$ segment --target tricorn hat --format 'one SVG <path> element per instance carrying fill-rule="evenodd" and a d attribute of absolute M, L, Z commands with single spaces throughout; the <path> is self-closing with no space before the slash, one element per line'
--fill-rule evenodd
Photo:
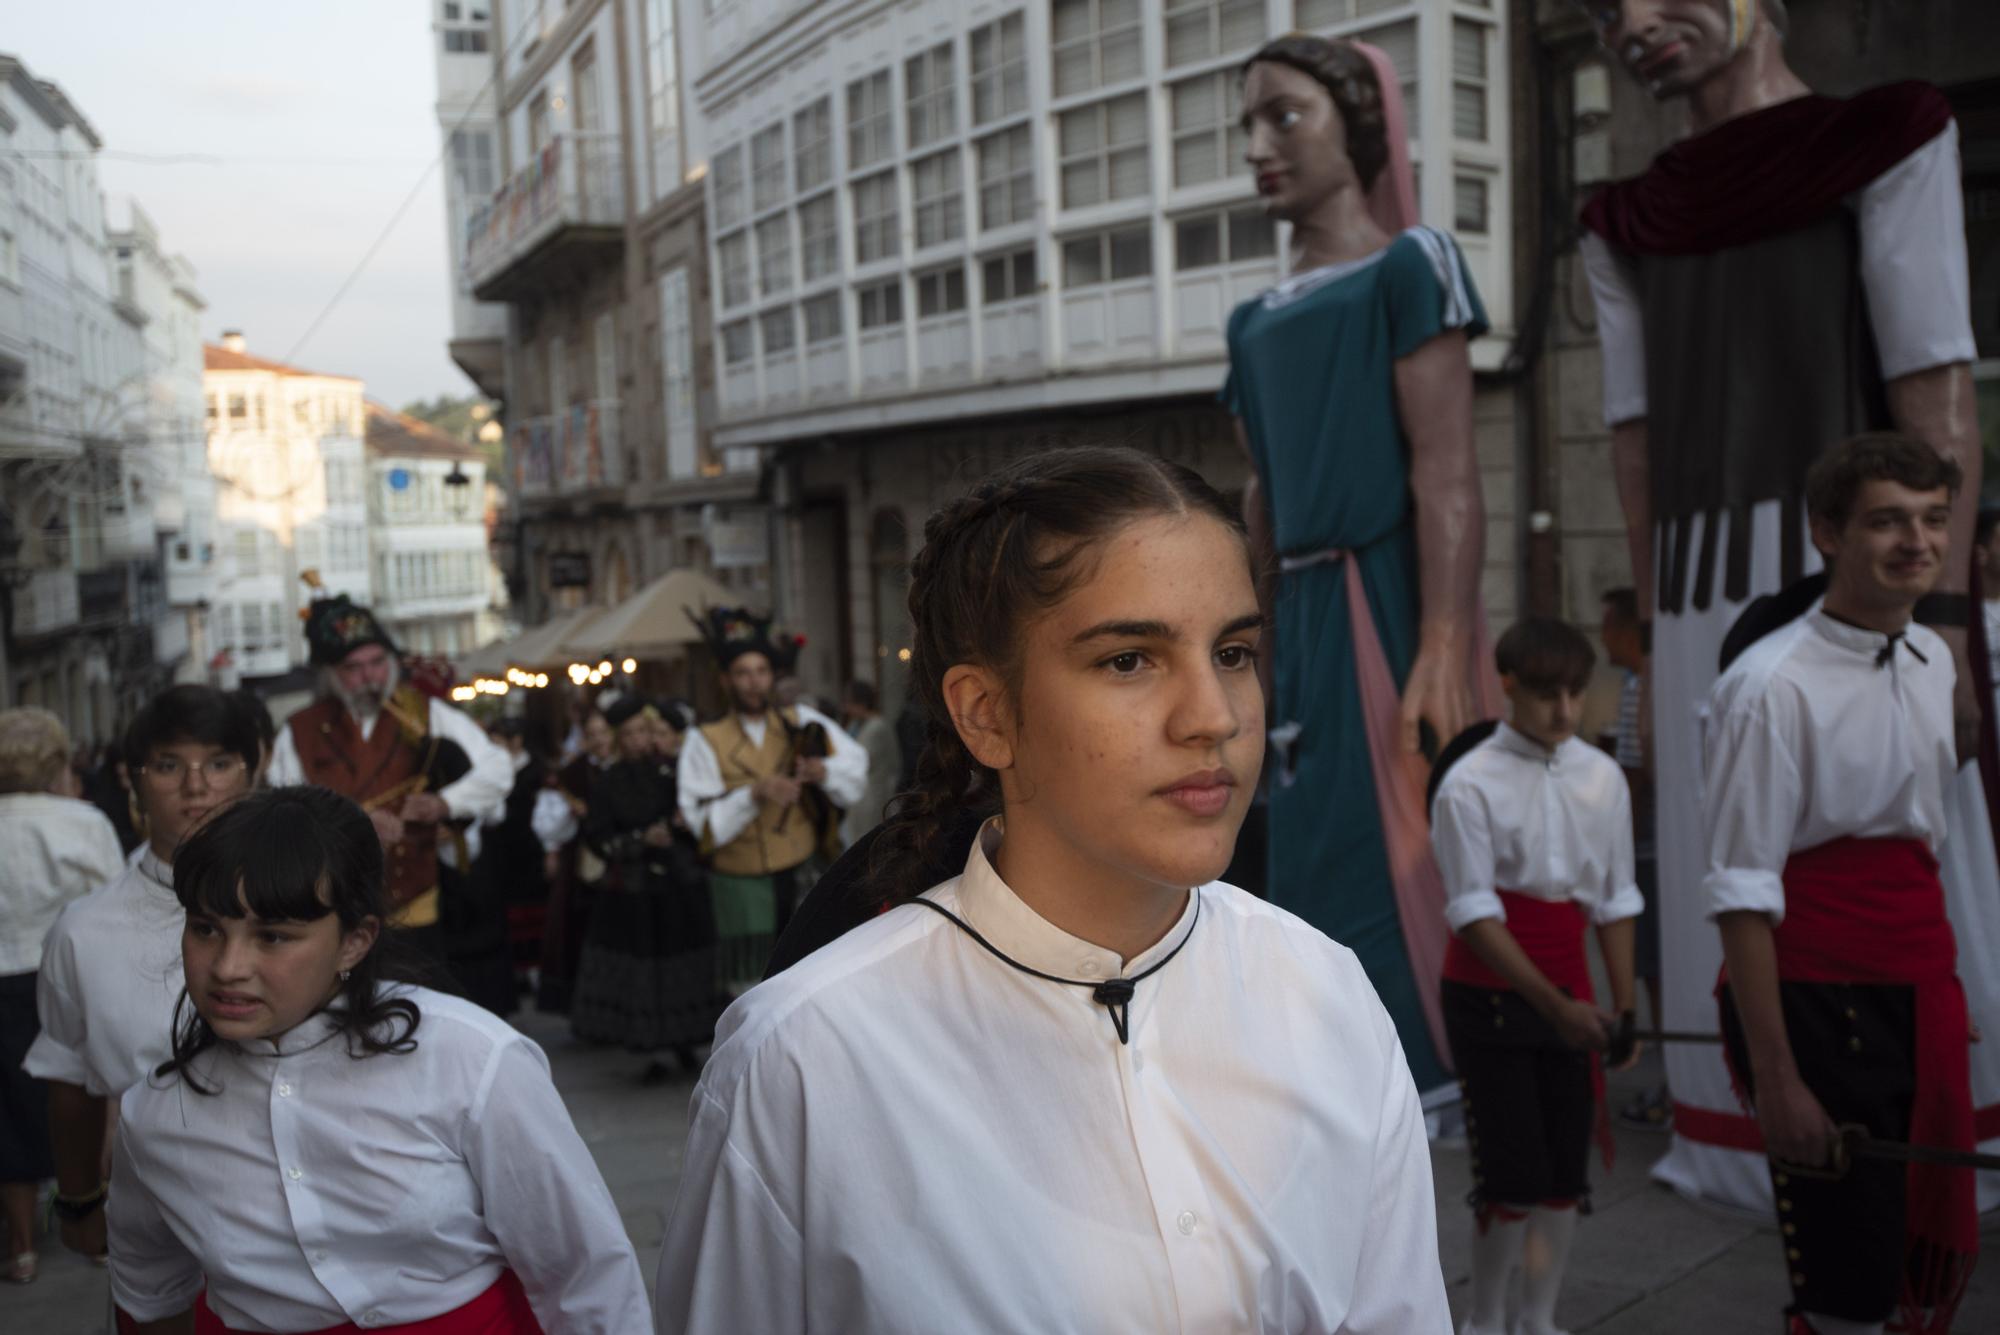
<path fill-rule="evenodd" d="M 787 632 L 773 632 L 771 619 L 741 607 L 710 607 L 700 614 L 685 609 L 722 669 L 726 670 L 736 659 L 747 653 L 755 652 L 765 656 L 775 672 L 784 672 L 792 667 L 806 638 Z"/>

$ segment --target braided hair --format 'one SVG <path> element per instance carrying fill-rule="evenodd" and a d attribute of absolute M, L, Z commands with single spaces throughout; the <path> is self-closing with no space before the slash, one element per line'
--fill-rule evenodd
<path fill-rule="evenodd" d="M 883 904 L 909 900 L 930 887 L 925 857 L 952 817 L 969 808 L 983 816 L 999 812 L 1001 794 L 997 775 L 974 758 L 961 739 L 942 693 L 943 676 L 954 665 L 973 662 L 994 671 L 1018 700 L 1021 630 L 1035 615 L 1056 605 L 1091 573 L 1088 552 L 1132 520 L 1164 515 L 1206 515 L 1243 534 L 1240 514 L 1194 470 L 1126 447 L 1090 446 L 1039 451 L 1010 464 L 932 514 L 924 527 L 924 544 L 912 563 L 908 605 L 914 632 L 910 688 L 923 716 L 925 740 L 911 785 L 895 799 L 870 855 L 869 898 Z"/>
<path fill-rule="evenodd" d="M 1349 41 L 1296 32 L 1273 38 L 1251 56 L 1240 69 L 1245 77 L 1256 63 L 1284 64 L 1312 78 L 1327 91 L 1344 126 L 1347 153 L 1363 191 L 1370 190 L 1389 160 L 1386 115 L 1382 92 L 1372 63 Z"/>

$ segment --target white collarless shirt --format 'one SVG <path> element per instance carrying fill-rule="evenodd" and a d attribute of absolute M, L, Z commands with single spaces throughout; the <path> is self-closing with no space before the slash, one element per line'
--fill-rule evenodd
<path fill-rule="evenodd" d="M 1878 667 L 1888 636 L 1832 619 L 1817 602 L 1807 614 L 1752 645 L 1713 686 L 1705 729 L 1705 781 L 1702 801 L 1707 857 L 1703 886 L 1708 914 L 1762 910 L 1775 924 L 1784 918 L 1783 868 L 1790 855 L 1844 837 L 1921 839 L 1935 852 L 1947 833 L 1944 796 L 1957 771 L 1952 706 L 1956 676 L 1950 651 L 1935 633 L 1915 623 Z"/>
<path fill-rule="evenodd" d="M 177 1076 L 137 1084 L 123 1098 L 109 1210 L 113 1296 L 119 1307 L 143 1322 L 185 1311 L 206 1285 L 209 1306 L 226 1325 L 249 1331 L 315 1330 L 350 1322 L 366 1327 L 414 1322 L 454 1310 L 481 1294 L 511 1268 L 518 1275 L 542 1329 L 572 1335 L 645 1332 L 651 1322 L 640 1271 L 613 1200 L 554 1087 L 539 1047 L 472 1003 L 420 988 L 404 988 L 423 1013 L 413 1052 L 355 1058 L 323 1012 L 282 1038 L 282 1054 L 218 1046 L 196 1060 L 197 1076 L 217 1094 L 196 1094 Z"/>
<path fill-rule="evenodd" d="M 1573 736 L 1552 751 L 1502 722 L 1491 736 L 1460 758 L 1440 783 L 1432 811 L 1432 843 L 1446 889 L 1445 916 L 1454 933 L 1479 919 L 1506 919 L 1498 888 L 1553 902 L 1574 901 L 1584 906 L 1594 924 L 1601 925 L 1638 915 L 1645 905 L 1635 878 L 1629 786 L 1616 760 Z"/>
<path fill-rule="evenodd" d="M 171 886 L 171 867 L 144 843 L 114 880 L 67 906 L 46 940 L 36 994 L 42 1029 L 22 1065 L 32 1076 L 79 1085 L 95 1096 L 117 1097 L 170 1057 L 175 1012 L 183 990 L 182 935 L 185 916 Z"/>
<path fill-rule="evenodd" d="M 716 751 L 698 726 L 686 731 L 676 770 L 677 800 L 684 823 L 698 837 L 706 837 L 709 847 L 720 848 L 732 842 L 757 819 L 757 801 L 748 785 L 729 790 L 724 781 Z M 807 705 L 795 706 L 799 727 L 818 722 L 826 730 L 830 754 L 824 759 L 825 777 L 819 786 L 834 805 L 845 810 L 856 806 L 867 788 L 869 754 L 833 720 Z M 761 749 L 769 725 L 766 717 L 740 719 L 750 744 Z"/>
<path fill-rule="evenodd" d="M 86 802 L 50 793 L 0 794 L 0 976 L 30 973 L 38 970 L 46 936 L 66 906 L 118 876 L 125 858 L 111 823 L 99 809 Z"/>
<path fill-rule="evenodd" d="M 695 1094 L 681 1185 L 659 1262 L 656 1321 L 662 1335 L 826 1331 L 1161 1335 L 1165 1332 L 1450 1332 L 1437 1248 L 1429 1158 L 1418 1098 L 1391 1023 L 1352 953 L 1290 915 L 1220 882 L 1201 887 L 1161 943 L 1127 962 L 1036 915 L 991 868 L 997 830 L 989 824 L 960 875 L 927 893 L 1020 964 L 1085 982 L 1140 974 L 1184 941 L 1177 956 L 1135 986 L 1126 1046 L 1089 989 L 1036 979 L 997 959 L 950 920 L 908 904 L 863 925 L 736 1001 Z"/>

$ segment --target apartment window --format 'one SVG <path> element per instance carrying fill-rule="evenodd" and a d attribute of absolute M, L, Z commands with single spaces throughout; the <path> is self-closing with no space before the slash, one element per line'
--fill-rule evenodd
<path fill-rule="evenodd" d="M 908 147 L 914 149 L 951 135 L 956 129 L 953 54 L 951 44 L 947 41 L 907 61 L 905 67 L 905 87 Z"/>
<path fill-rule="evenodd" d="M 251 652 L 263 649 L 263 611 L 261 605 L 253 603 L 245 603 L 240 605 L 240 619 L 243 647 Z"/>
<path fill-rule="evenodd" d="M 902 321 L 902 294 L 900 278 L 886 281 L 857 289 L 858 322 L 862 330 L 899 325 Z"/>
<path fill-rule="evenodd" d="M 717 229 L 727 229 L 745 219 L 745 191 L 743 154 L 741 145 L 736 145 L 715 154 L 710 175 Z"/>
<path fill-rule="evenodd" d="M 862 264 L 897 256 L 900 252 L 895 172 L 886 171 L 856 182 L 852 188 L 855 226 L 856 262 Z"/>
<path fill-rule="evenodd" d="M 810 345 L 820 344 L 841 338 L 843 325 L 840 293 L 833 292 L 802 302 L 806 342 Z"/>
<path fill-rule="evenodd" d="M 810 283 L 832 275 L 838 270 L 838 224 L 836 199 L 832 191 L 800 205 L 798 211 L 803 282 Z"/>
<path fill-rule="evenodd" d="M 1021 125 L 979 141 L 977 147 L 980 196 L 980 226 L 990 229 L 1030 220 L 1035 212 L 1031 131 L 1027 125 Z"/>
<path fill-rule="evenodd" d="M 672 0 L 648 0 L 645 17 L 648 73 L 646 101 L 652 153 L 653 199 L 658 200 L 680 186 L 682 174 L 679 97 L 674 5 Z"/>
<path fill-rule="evenodd" d="M 206 421 L 212 427 L 219 419 L 217 396 L 213 394 L 205 395 L 206 413 Z"/>
<path fill-rule="evenodd" d="M 777 354 L 789 353 L 795 348 L 797 339 L 794 311 L 792 307 L 787 306 L 761 314 L 759 320 L 764 353 L 767 357 Z"/>
<path fill-rule="evenodd" d="M 965 273 L 962 265 L 954 265 L 949 267 L 930 271 L 916 276 L 918 314 L 923 318 L 963 311 L 967 305 Z"/>
<path fill-rule="evenodd" d="M 1247 150 L 1247 138 L 1234 113 L 1238 94 L 1237 77 L 1233 69 L 1207 74 L 1173 84 L 1170 89 L 1175 187 L 1186 187 L 1225 179 L 1236 172 Z"/>
<path fill-rule="evenodd" d="M 1054 0 L 1052 11 L 1055 96 L 1062 97 L 1135 79 L 1143 75 L 1139 0 Z"/>
<path fill-rule="evenodd" d="M 1468 235 L 1486 235 L 1490 229 L 1490 199 L 1488 182 L 1482 177 L 1460 175 L 1454 178 L 1454 231 Z"/>
<path fill-rule="evenodd" d="M 894 151 L 893 110 L 890 93 L 890 71 L 884 70 L 850 84 L 847 89 L 848 169 L 852 171 L 871 166 L 892 156 Z"/>
<path fill-rule="evenodd" d="M 1027 81 L 1023 14 L 1017 12 L 972 31 L 969 42 L 973 124 L 980 125 L 1027 110 Z"/>
<path fill-rule="evenodd" d="M 789 291 L 792 284 L 792 267 L 790 221 L 786 215 L 780 214 L 757 224 L 755 231 L 759 296 L 769 297 Z"/>
<path fill-rule="evenodd" d="M 463 197 L 473 200 L 485 200 L 493 194 L 498 185 L 494 138 L 490 132 L 458 130 L 452 132 L 450 139 L 450 155 Z"/>
<path fill-rule="evenodd" d="M 444 34 L 444 50 L 451 54 L 465 54 L 484 53 L 488 51 L 488 36 L 484 30 L 447 29 Z"/>
<path fill-rule="evenodd" d="M 723 345 L 723 358 L 726 365 L 734 366 L 749 362 L 754 354 L 754 341 L 751 323 L 747 318 L 721 326 L 720 332 Z"/>
<path fill-rule="evenodd" d="M 1150 187 L 1148 160 L 1146 94 L 1136 93 L 1064 112 L 1059 119 L 1062 207 L 1079 208 L 1147 194 Z"/>
<path fill-rule="evenodd" d="M 231 646 L 237 643 L 236 636 L 234 606 L 226 603 L 218 606 L 217 635 L 218 643 L 224 646 Z"/>
<path fill-rule="evenodd" d="M 284 648 L 285 622 L 282 606 L 276 602 L 269 602 L 267 606 L 267 611 L 271 648 L 280 649 Z"/>
<path fill-rule="evenodd" d="M 1265 8 L 1263 0 L 1167 0 L 1165 13 L 1166 63 L 1170 68 L 1247 49 L 1258 44 L 1265 34 Z"/>
<path fill-rule="evenodd" d="M 911 164 L 911 177 L 916 247 L 920 249 L 961 238 L 964 230 L 962 181 L 959 149 L 953 148 Z"/>
<path fill-rule="evenodd" d="M 1011 253 L 989 257 L 982 262 L 983 303 L 988 306 L 1030 298 L 1038 293 L 1036 250 L 1029 247 Z"/>
<path fill-rule="evenodd" d="M 1079 288 L 1149 276 L 1152 271 L 1150 227 L 1141 226 L 1073 238 L 1063 243 L 1064 283 L 1066 288 Z"/>
<path fill-rule="evenodd" d="M 759 213 L 781 205 L 786 197 L 784 125 L 779 122 L 758 133 L 751 142 L 753 209 Z"/>
<path fill-rule="evenodd" d="M 242 422 L 247 420 L 248 408 L 247 396 L 243 394 L 229 394 L 228 399 L 228 415 L 233 422 Z"/>
<path fill-rule="evenodd" d="M 740 305 L 749 301 L 751 294 L 749 248 L 749 239 L 747 233 L 740 231 L 719 240 L 717 248 L 719 266 L 722 278 L 722 294 L 725 307 Z"/>
<path fill-rule="evenodd" d="M 1483 24 L 1463 19 L 1453 19 L 1453 131 L 1456 138 L 1484 142 L 1488 137 L 1487 94 L 1487 48 L 1488 28 Z"/>
<path fill-rule="evenodd" d="M 795 158 L 795 182 L 798 193 L 804 194 L 830 181 L 832 177 L 831 139 L 832 131 L 830 98 L 822 98 L 795 115 L 793 121 L 793 138 Z"/>
<path fill-rule="evenodd" d="M 1184 271 L 1271 258 L 1276 254 L 1274 223 L 1260 208 L 1254 207 L 1181 219 L 1175 223 L 1175 270 Z"/>
<path fill-rule="evenodd" d="M 259 533 L 255 530 L 241 530 L 236 533 L 234 542 L 236 568 L 239 575 L 254 574 L 259 572 L 261 567 L 259 539 Z"/>
<path fill-rule="evenodd" d="M 1413 0 L 1298 0 L 1296 12 L 1299 28 L 1318 28 L 1349 21 L 1388 10 L 1407 6 Z"/>
<path fill-rule="evenodd" d="M 1420 107 L 1416 89 L 1417 69 L 1416 25 L 1414 19 L 1400 22 L 1353 34 L 1358 39 L 1374 45 L 1387 56 L 1398 77 L 1409 133 L 1413 140 L 1420 135 Z M 1372 0 L 1360 0 L 1364 6 L 1372 5 Z"/>

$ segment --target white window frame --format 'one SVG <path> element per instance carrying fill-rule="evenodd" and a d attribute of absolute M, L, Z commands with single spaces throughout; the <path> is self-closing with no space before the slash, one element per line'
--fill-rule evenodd
<path fill-rule="evenodd" d="M 895 170 L 890 169 L 854 180 L 849 188 L 854 220 L 855 264 L 862 265 L 898 258 L 901 254 L 899 203 Z"/>
<path fill-rule="evenodd" d="M 801 303 L 806 347 L 816 347 L 841 340 L 844 332 L 844 318 L 841 293 L 834 290 L 809 299 Z M 823 318 L 830 313 L 830 322 Z"/>
<path fill-rule="evenodd" d="M 852 174 L 864 172 L 894 158 L 897 152 L 894 137 L 895 107 L 891 86 L 892 71 L 885 68 L 848 83 L 846 91 L 848 150 L 846 169 Z"/>
<path fill-rule="evenodd" d="M 790 292 L 793 285 L 791 222 L 787 214 L 781 212 L 758 222 L 754 227 L 758 296 L 767 298 Z"/>
<path fill-rule="evenodd" d="M 953 264 L 915 274 L 918 314 L 920 320 L 962 313 L 967 310 L 969 294 L 964 265 Z M 955 295 L 956 304 L 952 304 Z"/>
<path fill-rule="evenodd" d="M 1033 129 L 1025 123 L 988 136 L 975 142 L 979 180 L 979 222 L 982 230 L 991 230 L 1033 220 L 1035 213 Z"/>
<path fill-rule="evenodd" d="M 1186 273 L 1276 259 L 1275 223 L 1264 213 L 1260 205 L 1248 204 L 1232 208 L 1179 216 L 1173 219 L 1173 273 Z M 1184 248 L 1185 229 L 1205 225 L 1214 228 L 1217 259 L 1202 263 L 1186 263 Z M 1255 245 L 1252 237 L 1257 230 L 1263 233 L 1265 244 Z"/>
<path fill-rule="evenodd" d="M 725 366 L 734 367 L 750 363 L 755 357 L 755 333 L 752 320 L 747 316 L 724 324 L 718 328 L 718 340 L 721 358 Z"/>
<path fill-rule="evenodd" d="M 1265 0 L 1164 0 L 1162 57 L 1166 68 L 1173 69 L 1249 50 L 1261 43 L 1267 33 Z M 1188 43 L 1177 53 L 1176 45 Z"/>
<path fill-rule="evenodd" d="M 1059 243 L 1065 291 L 1077 291 L 1118 283 L 1151 279 L 1155 271 L 1150 224 L 1142 222 L 1134 225 L 1106 229 L 1063 238 Z M 1123 273 L 1118 272 L 1121 245 L 1143 251 L 1145 262 L 1143 269 L 1133 269 Z M 1095 276 L 1077 277 L 1072 261 L 1081 256 L 1084 248 L 1095 244 Z M 1127 249 L 1124 255 L 1128 262 L 1135 249 Z"/>
<path fill-rule="evenodd" d="M 980 257 L 981 287 L 981 307 L 1003 306 L 1031 299 L 1040 296 L 1039 257 L 1036 248 L 1031 245 Z M 996 296 L 993 291 L 993 279 L 997 272 L 1005 282 L 1006 293 Z"/>
<path fill-rule="evenodd" d="M 1052 0 L 1050 20 L 1052 51 L 1051 84 L 1055 98 L 1061 99 L 1144 78 L 1143 28 L 1144 12 L 1139 0 Z M 1081 15 L 1081 26 L 1066 36 L 1060 35 L 1069 15 Z M 1106 61 L 1107 50 L 1122 54 L 1129 49 L 1130 60 Z"/>
<path fill-rule="evenodd" d="M 1171 83 L 1168 88 L 1172 175 L 1175 189 L 1228 180 L 1243 162 L 1247 149 L 1247 137 L 1235 113 L 1238 96 L 1237 75 L 1233 69 L 1215 70 Z M 1204 140 L 1213 170 L 1206 174 L 1184 173 L 1183 149 Z M 1213 101 L 1214 120 L 1194 121 L 1194 100 L 1204 88 Z M 1190 120 L 1182 120 L 1185 107 Z"/>
<path fill-rule="evenodd" d="M 906 150 L 910 152 L 945 140 L 957 134 L 954 44 L 947 40 L 906 60 L 904 73 Z"/>
<path fill-rule="evenodd" d="M 910 163 L 910 172 L 915 248 L 919 251 L 961 239 L 964 235 L 963 169 L 960 150 L 955 146 Z"/>
<path fill-rule="evenodd" d="M 1028 109 L 1027 72 L 1024 11 L 1016 11 L 972 30 L 968 37 L 968 60 L 971 89 L 971 124 L 977 127 L 1023 113 Z"/>
<path fill-rule="evenodd" d="M 836 275 L 840 268 L 839 239 L 839 201 L 834 191 L 828 190 L 813 198 L 801 201 L 797 209 L 800 238 L 799 242 L 801 283 L 810 284 Z M 823 219 L 824 228 L 814 228 L 812 224 Z"/>
<path fill-rule="evenodd" d="M 1149 195 L 1151 188 L 1148 102 L 1146 92 L 1138 91 L 1087 104 L 1062 112 L 1058 118 L 1060 204 L 1063 209 L 1085 208 Z M 1117 162 L 1138 162 L 1140 179 L 1122 193 L 1113 193 Z M 1133 136 L 1114 144 L 1111 139 L 1115 113 L 1121 109 L 1137 111 L 1132 118 Z M 1094 165 L 1095 194 L 1086 198 L 1081 190 L 1072 198 L 1072 174 Z M 1084 127 L 1090 127 L 1086 145 Z"/>
<path fill-rule="evenodd" d="M 759 313 L 757 320 L 759 345 L 765 358 L 794 353 L 798 346 L 798 333 L 795 308 L 789 304 Z M 775 345 L 771 336 L 774 329 L 785 331 L 783 340 Z"/>
<path fill-rule="evenodd" d="M 863 332 L 900 326 L 904 320 L 901 277 L 899 276 L 859 286 L 855 290 L 858 328 Z"/>
<path fill-rule="evenodd" d="M 803 196 L 833 181 L 833 117 L 831 97 L 826 95 L 793 115 L 794 181 L 796 194 Z"/>
<path fill-rule="evenodd" d="M 788 198 L 785 147 L 785 122 L 779 120 L 757 132 L 750 141 L 752 212 L 754 216 L 784 205 Z"/>
<path fill-rule="evenodd" d="M 715 226 L 718 231 L 726 231 L 747 219 L 747 202 L 743 144 L 737 143 L 714 154 L 710 174 L 711 195 L 714 202 Z"/>
<path fill-rule="evenodd" d="M 719 239 L 716 245 L 719 286 L 723 307 L 727 309 L 746 304 L 751 300 L 752 284 L 749 229 L 743 228 Z M 558 411 L 568 405 L 556 404 Z"/>

